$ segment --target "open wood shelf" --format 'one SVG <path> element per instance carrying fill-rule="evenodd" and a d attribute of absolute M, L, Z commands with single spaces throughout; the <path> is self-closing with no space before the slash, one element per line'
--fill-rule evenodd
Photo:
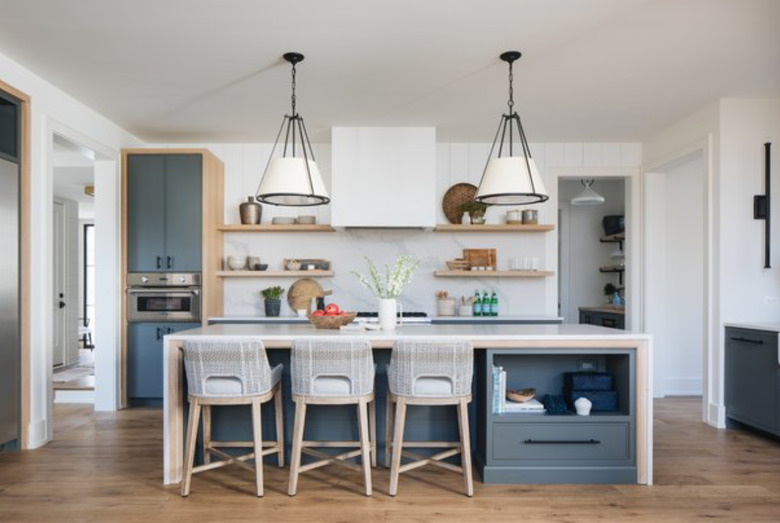
<path fill-rule="evenodd" d="M 217 230 L 224 232 L 335 232 L 334 228 L 326 224 L 314 224 L 310 225 L 304 224 L 265 224 L 251 225 L 236 224 L 232 225 L 220 225 Z"/>
<path fill-rule="evenodd" d="M 494 278 L 540 278 L 551 277 L 555 275 L 555 271 L 527 270 L 501 271 L 474 271 L 452 270 L 438 270 L 434 272 L 434 276 L 439 277 L 453 277 L 476 278 L 485 278 L 489 277 Z"/>
<path fill-rule="evenodd" d="M 216 273 L 217 277 L 230 278 L 240 277 L 247 278 L 278 278 L 301 277 L 317 278 L 334 276 L 334 272 L 331 270 L 326 271 L 322 270 L 290 271 L 252 271 L 242 270 L 240 271 L 219 271 Z"/>
<path fill-rule="evenodd" d="M 439 224 L 434 228 L 434 232 L 546 232 L 554 230 L 555 226 L 550 224 L 483 224 L 479 225 L 467 224 Z"/>
<path fill-rule="evenodd" d="M 616 243 L 625 241 L 625 232 L 620 232 L 622 233 L 617 233 L 612 235 L 604 236 L 600 238 L 600 242 L 605 243 Z"/>

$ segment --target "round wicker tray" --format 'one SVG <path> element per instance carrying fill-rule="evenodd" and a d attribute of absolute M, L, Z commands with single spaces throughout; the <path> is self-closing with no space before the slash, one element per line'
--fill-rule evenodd
<path fill-rule="evenodd" d="M 352 312 L 344 315 L 336 316 L 307 316 L 310 323 L 319 329 L 338 329 L 342 326 L 351 323 L 356 318 L 356 313 Z"/>
<path fill-rule="evenodd" d="M 460 210 L 461 205 L 473 201 L 478 189 L 477 187 L 469 183 L 457 183 L 449 188 L 445 194 L 442 201 L 442 205 L 444 213 L 449 222 L 453 224 L 457 224 L 461 223 L 461 218 L 462 214 Z"/>

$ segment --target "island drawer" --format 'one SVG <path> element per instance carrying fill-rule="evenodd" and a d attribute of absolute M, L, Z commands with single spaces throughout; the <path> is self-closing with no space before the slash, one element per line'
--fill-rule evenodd
<path fill-rule="evenodd" d="M 626 422 L 604 422 L 586 423 L 578 422 L 566 423 L 525 422 L 521 423 L 504 423 L 496 424 L 493 429 L 493 460 L 543 460 L 547 462 L 568 460 L 627 460 L 631 458 L 630 425 Z"/>

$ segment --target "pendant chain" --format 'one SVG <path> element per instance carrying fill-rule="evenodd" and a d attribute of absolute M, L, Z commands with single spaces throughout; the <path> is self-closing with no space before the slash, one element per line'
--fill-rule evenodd
<path fill-rule="evenodd" d="M 509 61 L 509 98 L 508 102 L 509 114 L 512 115 L 513 113 L 513 108 L 514 104 L 513 97 L 513 63 Z"/>
<path fill-rule="evenodd" d="M 296 91 L 295 93 L 296 87 L 296 67 L 294 62 L 292 68 L 291 77 L 292 75 L 292 83 L 291 81 L 292 89 L 291 101 L 292 109 L 292 116 L 296 116 Z"/>

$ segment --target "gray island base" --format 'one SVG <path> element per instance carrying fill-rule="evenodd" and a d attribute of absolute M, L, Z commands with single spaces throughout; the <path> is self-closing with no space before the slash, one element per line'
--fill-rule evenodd
<path fill-rule="evenodd" d="M 403 326 L 393 332 L 372 331 L 361 333 L 318 330 L 309 325 L 213 325 L 165 336 L 164 368 L 164 484 L 178 483 L 182 476 L 186 398 L 181 349 L 184 340 L 258 336 L 266 346 L 271 364 L 282 363 L 286 366 L 283 379 L 285 432 L 286 445 L 290 444 L 294 411 L 289 388 L 289 347 L 297 338 L 362 336 L 371 341 L 377 366 L 376 384 L 379 462 L 384 444 L 385 401 L 387 386 L 385 370 L 394 341 L 402 337 L 469 340 L 475 347 L 474 399 L 469 409 L 474 461 L 484 483 L 652 483 L 652 443 L 651 338 L 647 335 L 588 325 L 427 325 Z M 507 388 L 535 387 L 538 395 L 563 393 L 562 373 L 578 370 L 584 361 L 590 369 L 612 373 L 618 398 L 617 411 L 593 413 L 589 416 L 493 413 L 492 365 L 502 366 L 507 373 Z M 406 436 L 409 440 L 452 439 L 458 428 L 454 409 L 420 407 L 408 418 Z M 307 439 L 344 439 L 358 431 L 353 410 L 323 409 L 307 419 Z M 214 413 L 214 439 L 250 438 L 249 414 L 238 408 L 226 408 Z M 272 407 L 263 411 L 264 427 L 271 429 Z"/>

